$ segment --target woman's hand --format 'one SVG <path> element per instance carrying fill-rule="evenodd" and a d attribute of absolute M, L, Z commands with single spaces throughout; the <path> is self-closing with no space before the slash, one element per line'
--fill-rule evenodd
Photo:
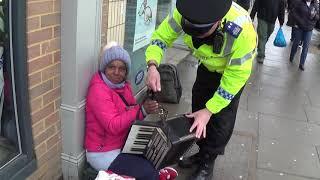
<path fill-rule="evenodd" d="M 145 110 L 147 114 L 152 114 L 157 113 L 157 111 L 159 107 L 159 106 L 158 102 L 150 99 L 146 99 L 143 103 L 142 105 Z"/>

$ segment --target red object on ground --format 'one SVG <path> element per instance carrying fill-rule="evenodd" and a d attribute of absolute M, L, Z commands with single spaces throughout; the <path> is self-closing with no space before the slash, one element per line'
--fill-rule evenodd
<path fill-rule="evenodd" d="M 178 175 L 178 173 L 174 168 L 170 167 L 166 167 L 162 169 L 159 172 L 159 180 L 175 180 L 175 179 Z"/>

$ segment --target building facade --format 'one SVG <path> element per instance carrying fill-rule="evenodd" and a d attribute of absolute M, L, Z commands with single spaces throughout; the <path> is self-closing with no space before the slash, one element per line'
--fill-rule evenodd
<path fill-rule="evenodd" d="M 111 41 L 117 41 L 129 51 L 133 62 L 130 77 L 136 97 L 143 91 L 146 67 L 144 57 L 145 48 L 150 42 L 151 34 L 159 23 L 171 12 L 174 2 L 167 0 L 32 0 L 0 0 L 0 28 L 1 38 L 0 51 L 1 55 L 0 74 L 0 179 L 81 179 L 85 160 L 85 152 L 83 144 L 85 122 L 84 111 L 87 86 L 92 76 L 97 70 L 99 59 L 99 53 L 102 46 Z"/>

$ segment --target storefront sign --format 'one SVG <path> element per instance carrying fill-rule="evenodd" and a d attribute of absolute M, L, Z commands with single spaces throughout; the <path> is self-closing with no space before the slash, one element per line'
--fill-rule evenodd
<path fill-rule="evenodd" d="M 138 85 L 141 83 L 144 77 L 144 72 L 145 71 L 142 70 L 138 71 L 138 72 L 135 77 L 135 84 Z"/>
<path fill-rule="evenodd" d="M 151 38 L 153 31 L 154 33 L 156 23 L 157 5 L 157 0 L 137 0 L 136 20 L 135 27 L 135 31 L 133 48 L 133 52 L 147 45 L 151 42 Z"/>

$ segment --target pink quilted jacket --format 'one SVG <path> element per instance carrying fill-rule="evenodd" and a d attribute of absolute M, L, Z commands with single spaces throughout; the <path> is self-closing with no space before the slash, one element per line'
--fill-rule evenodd
<path fill-rule="evenodd" d="M 126 82 L 124 88 L 118 89 L 113 89 L 109 88 L 101 78 L 99 74 L 100 73 L 96 73 L 91 80 L 89 87 L 87 96 L 86 109 L 85 138 L 85 149 L 90 152 L 104 152 L 116 149 L 122 148 L 124 144 L 131 124 L 137 119 L 141 120 L 144 118 L 141 109 L 141 105 L 136 105 L 136 101 L 133 95 L 130 83 Z M 119 95 L 119 94 L 122 94 L 125 99 L 130 106 L 128 108 Z"/>

